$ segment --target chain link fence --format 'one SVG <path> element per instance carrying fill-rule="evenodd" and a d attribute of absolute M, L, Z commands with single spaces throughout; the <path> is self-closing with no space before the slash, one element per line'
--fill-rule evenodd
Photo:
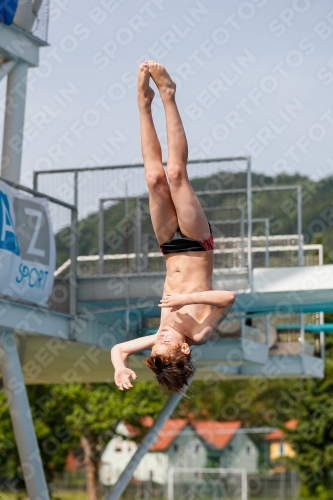
<path fill-rule="evenodd" d="M 136 165 L 36 172 L 34 176 L 34 188 L 45 193 L 51 192 L 60 199 L 78 206 L 78 243 L 79 249 L 78 274 L 84 276 L 100 274 L 120 274 L 138 272 L 164 272 L 165 262 L 159 250 L 151 222 L 147 190 L 143 165 Z M 245 251 L 244 246 L 252 224 L 245 226 L 251 201 L 251 181 L 249 160 L 246 158 L 214 159 L 189 162 L 188 173 L 192 185 L 211 224 L 216 243 L 215 260 L 215 267 L 247 267 L 249 253 Z M 69 261 L 64 259 L 58 266 L 57 275 L 65 275 L 68 271 Z M 66 226 L 57 226 L 59 233 L 66 231 Z"/>
<path fill-rule="evenodd" d="M 19 0 L 19 1 L 13 22 L 13 25 L 30 34 L 31 34 L 43 42 L 47 42 L 49 18 L 50 0 Z"/>

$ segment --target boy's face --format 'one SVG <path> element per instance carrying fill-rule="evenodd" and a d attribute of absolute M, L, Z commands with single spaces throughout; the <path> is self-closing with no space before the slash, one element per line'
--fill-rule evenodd
<path fill-rule="evenodd" d="M 185 341 L 185 337 L 176 330 L 170 326 L 167 325 L 157 331 L 157 340 L 153 347 L 151 352 L 152 356 L 161 355 L 165 355 L 173 348 L 179 346 L 186 355 L 189 351 L 189 346 Z"/>

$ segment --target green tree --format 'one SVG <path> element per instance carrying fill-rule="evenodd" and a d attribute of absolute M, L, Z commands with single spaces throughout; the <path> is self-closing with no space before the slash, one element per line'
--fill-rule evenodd
<path fill-rule="evenodd" d="M 285 409 L 285 419 L 297 419 L 298 424 L 295 430 L 285 428 L 280 422 L 287 438 L 295 452 L 295 457 L 288 459 L 288 463 L 299 471 L 303 484 L 301 492 L 303 497 L 324 500 L 333 499 L 333 479 L 332 475 L 333 465 L 333 353 L 331 345 L 332 340 L 328 337 L 327 342 L 328 347 L 324 379 L 307 379 L 294 382 L 284 394 L 286 404 Z"/>
<path fill-rule="evenodd" d="M 65 406 L 63 401 L 60 403 L 54 396 L 52 391 L 55 386 L 37 385 L 27 387 L 28 396 L 36 434 L 46 479 L 48 484 L 51 484 L 56 474 L 63 472 L 65 465 L 65 460 L 69 450 L 78 442 L 78 437 L 74 434 L 68 431 L 65 426 L 65 416 L 72 409 Z M 0 394 L 0 465 L 1 475 L 8 478 L 6 483 L 9 489 L 18 489 L 24 487 L 23 477 L 21 473 L 21 468 L 5 392 L 2 390 Z"/>
<path fill-rule="evenodd" d="M 87 486 L 88 500 L 98 500 L 98 468 L 100 460 L 101 452 L 109 440 L 115 435 L 117 425 L 122 419 L 143 430 L 139 437 L 143 438 L 144 430 L 140 420 L 145 416 L 157 417 L 164 403 L 165 399 L 156 383 L 143 382 L 136 383 L 130 391 L 119 391 L 114 384 L 109 385 L 105 384 L 75 384 L 68 386 L 58 385 L 55 389 L 56 394 L 64 397 L 71 408 L 71 412 L 67 414 L 65 418 L 66 428 L 71 432 L 80 436 L 80 442 L 84 452 L 87 475 Z"/>
<path fill-rule="evenodd" d="M 281 400 L 286 388 L 290 385 L 290 381 L 281 379 L 271 380 L 267 378 L 259 377 L 253 377 L 247 380 L 228 380 L 221 382 L 208 379 L 204 381 L 195 381 L 188 392 L 187 397 L 182 400 L 175 411 L 175 416 L 179 417 L 209 420 L 224 421 L 241 420 L 245 427 L 268 426 L 276 426 L 278 422 L 284 421 L 284 409 L 276 403 Z"/>
<path fill-rule="evenodd" d="M 45 474 L 50 486 L 56 475 L 64 471 L 66 456 L 70 450 L 80 445 L 83 451 L 87 475 L 87 486 L 88 500 L 98 500 L 98 469 L 103 448 L 115 434 L 117 425 L 123 419 L 135 426 L 139 429 L 137 440 L 141 440 L 147 429 L 141 424 L 141 417 L 146 416 L 156 417 L 164 404 L 165 398 L 155 383 L 143 382 L 134 384 L 133 390 L 121 392 L 114 384 L 105 384 L 39 385 L 27 387 L 31 410 Z M 2 475 L 8 478 L 7 484 L 10 488 L 15 489 L 23 486 L 20 464 L 11 423 L 9 411 L 5 393 L 1 390 L 0 397 L 0 470 Z"/>
<path fill-rule="evenodd" d="M 17 475 L 17 470 L 19 466 L 19 459 L 10 417 L 5 391 L 2 389 L 0 393 L 0 475 L 7 478 L 5 482 L 6 486 L 10 489 L 15 489 L 23 484 Z"/>

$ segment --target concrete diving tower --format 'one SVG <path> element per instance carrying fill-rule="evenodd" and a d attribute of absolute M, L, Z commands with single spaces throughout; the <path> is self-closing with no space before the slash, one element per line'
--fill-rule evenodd
<path fill-rule="evenodd" d="M 78 255 L 79 211 L 78 169 L 74 169 L 74 194 L 72 203 L 54 198 L 53 193 L 45 196 L 52 206 L 68 210 L 68 225 L 58 226 L 55 219 L 55 239 L 58 246 L 58 263 L 52 292 L 48 304 L 38 305 L 11 294 L 0 296 L 1 357 L 0 362 L 4 385 L 7 391 L 12 376 L 27 384 L 58 383 L 113 382 L 113 369 L 110 360 L 110 349 L 119 342 L 156 332 L 159 324 L 160 310 L 158 303 L 162 293 L 165 276 L 162 255 L 158 252 L 148 252 L 149 235 L 141 233 L 142 200 L 137 197 L 135 240 L 135 252 L 123 254 L 104 255 L 103 216 L 99 217 L 99 255 Z M 305 330 L 305 323 L 311 322 L 310 315 L 319 312 L 318 320 L 323 321 L 323 311 L 333 311 L 333 266 L 303 266 L 303 253 L 306 248 L 302 241 L 300 223 L 297 235 L 287 235 L 288 244 L 298 255 L 298 267 L 269 267 L 269 252 L 281 251 L 282 246 L 274 246 L 274 236 L 269 235 L 269 219 L 264 219 L 266 231 L 264 239 L 252 235 L 251 195 L 252 191 L 249 159 L 245 158 L 247 165 L 247 188 L 235 188 L 234 193 L 247 193 L 246 218 L 243 206 L 207 206 L 206 211 L 236 210 L 238 218 L 227 223 L 241 223 L 238 237 L 216 238 L 217 247 L 213 254 L 217 264 L 213 276 L 214 288 L 234 290 L 238 297 L 231 313 L 219 329 L 215 338 L 203 346 L 193 346 L 193 353 L 196 363 L 196 379 L 224 380 L 257 377 L 322 377 L 324 372 L 324 349 L 323 334 Z M 22 397 L 11 398 L 12 417 L 19 443 L 24 442 L 24 434 L 34 435 L 29 418 L 28 404 L 25 392 Z M 153 380 L 152 372 L 145 367 L 143 360 L 148 352 L 140 352 L 130 358 L 130 365 L 136 372 L 140 381 Z M 135 259 L 135 265 L 128 267 L 127 272 L 109 272 L 105 262 Z M 15 173 L 14 179 L 7 175 L 4 182 L 20 191 L 28 192 L 32 199 L 44 196 L 38 191 L 18 185 Z M 37 475 L 29 492 L 32 499 L 44 489 L 42 475 Z M 253 254 L 265 251 L 265 268 L 255 268 Z M 179 399 L 179 395 L 173 397 L 158 421 L 162 423 Z M 21 445 L 22 462 L 37 444 L 32 441 L 29 446 Z M 216 190 L 212 192 L 202 192 L 202 196 L 219 196 L 229 190 Z M 82 272 L 81 263 L 91 263 L 89 274 Z M 280 329 L 279 321 L 291 325 L 286 333 Z M 155 259 L 155 270 L 149 272 L 149 259 Z M 226 223 L 214 217 L 215 225 Z M 301 201 L 300 190 L 297 186 L 297 199 Z M 298 223 L 302 219 L 298 203 Z M 25 423 L 19 415 L 28 415 Z M 308 245 L 307 249 L 312 251 L 316 245 Z M 13 166 L 19 159 L 12 157 Z M 104 198 L 99 205 L 103 210 Z M 248 229 L 245 237 L 244 223 Z M 224 261 L 228 262 L 228 267 L 223 267 Z"/>

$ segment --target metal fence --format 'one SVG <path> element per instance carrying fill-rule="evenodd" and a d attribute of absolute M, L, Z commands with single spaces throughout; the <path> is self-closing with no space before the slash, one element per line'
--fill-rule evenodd
<path fill-rule="evenodd" d="M 285 470 L 281 466 L 282 472 L 272 472 L 264 474 L 260 473 L 247 475 L 247 491 L 248 499 L 266 499 L 271 498 L 276 500 L 281 499 L 287 499 L 294 500 L 299 499 L 299 491 L 301 486 L 301 482 L 298 473 L 294 470 Z M 142 481 L 132 480 L 127 487 L 121 498 L 130 500 L 137 499 L 154 499 L 167 500 L 168 496 L 168 485 L 158 483 L 153 480 Z M 86 490 L 86 470 L 83 468 L 74 472 L 68 471 L 58 476 L 52 485 L 52 489 L 55 495 L 59 491 L 75 494 L 79 493 L 83 494 Z M 100 485 L 101 494 L 107 495 L 111 487 Z M 188 489 L 186 499 L 191 498 Z M 201 498 L 194 496 L 194 499 Z M 214 486 L 219 487 L 218 483 Z M 211 495 L 210 499 L 214 498 Z M 232 498 L 231 496 L 226 498 Z"/>
<path fill-rule="evenodd" d="M 214 255 L 214 268 L 248 267 L 250 289 L 253 267 L 309 265 L 317 263 L 315 247 L 304 247 L 302 232 L 302 187 L 292 185 L 268 187 L 252 187 L 249 158 L 222 158 L 189 162 L 188 170 L 190 179 L 211 224 L 216 244 Z M 34 172 L 34 187 L 44 192 L 53 192 L 60 198 L 78 206 L 79 228 L 79 250 L 78 271 L 80 275 L 117 274 L 148 272 L 164 272 L 165 264 L 156 241 L 150 219 L 147 190 L 142 164 L 134 165 Z M 295 199 L 294 224 L 297 234 L 285 235 L 270 234 L 274 223 L 274 210 L 278 214 L 277 207 L 272 206 L 272 213 L 265 217 L 252 217 L 252 201 L 260 196 L 280 196 L 287 193 Z M 66 274 L 70 260 L 64 260 L 58 266 L 57 275 Z"/>
<path fill-rule="evenodd" d="M 175 500 L 188 498 L 199 499 L 204 499 L 208 498 L 216 500 L 225 497 L 236 500 L 248 500 L 248 486 L 247 473 L 246 469 L 226 468 L 181 467 L 170 467 L 168 475 L 168 481 L 167 500 Z"/>
<path fill-rule="evenodd" d="M 49 17 L 50 0 L 19 0 L 18 6 L 14 18 L 13 25 L 34 36 L 44 42 L 47 42 Z"/>
<path fill-rule="evenodd" d="M 78 206 L 78 240 L 80 260 L 80 270 L 84 274 L 107 274 L 164 270 L 164 259 L 153 258 L 159 251 L 151 224 L 148 203 L 148 196 L 143 164 L 132 165 L 46 171 L 34 172 L 34 188 L 47 193 L 51 192 L 61 199 Z M 230 256 L 228 267 L 245 265 L 248 269 L 251 284 L 252 260 L 252 229 L 251 172 L 250 159 L 245 157 L 188 161 L 188 175 L 202 205 L 213 225 L 214 235 L 218 242 L 219 238 L 240 238 L 231 245 L 235 246 L 234 256 Z M 69 266 L 69 261 L 62 261 L 58 267 L 58 275 Z M 217 252 L 216 265 L 222 267 L 221 253 Z M 60 232 L 66 229 L 63 225 L 55 228 Z M 246 231 L 243 221 L 248 220 Z M 244 250 L 245 240 L 248 248 Z"/>
<path fill-rule="evenodd" d="M 156 242 L 150 218 L 147 187 L 144 176 L 143 164 L 133 165 L 78 168 L 63 170 L 34 172 L 34 189 L 54 195 L 77 208 L 78 218 L 73 227 L 77 236 L 76 243 L 79 250 L 76 267 L 70 256 L 62 251 L 61 243 L 69 232 L 68 222 L 58 217 L 54 226 L 59 247 L 56 276 L 61 277 L 77 271 L 80 276 L 153 272 L 165 272 L 165 262 Z M 302 187 L 295 185 L 264 187 L 252 185 L 251 167 L 249 157 L 189 161 L 188 173 L 193 187 L 212 226 L 215 241 L 214 268 L 246 268 L 248 272 L 248 283 L 251 291 L 253 267 L 312 265 L 323 264 L 322 245 L 303 245 L 302 224 Z M 294 200 L 293 227 L 297 231 L 292 234 L 271 234 L 274 223 L 274 213 L 278 214 L 282 203 L 272 204 L 272 212 L 259 217 L 252 217 L 252 209 L 260 196 L 268 196 L 280 200 L 286 193 Z M 301 314 L 296 320 L 286 322 L 301 325 L 297 330 L 292 329 L 289 336 L 279 331 L 278 336 L 281 344 L 291 341 L 298 332 L 302 345 L 307 338 L 317 354 L 318 348 L 317 336 L 306 333 L 304 329 L 307 320 Z M 241 327 L 244 334 L 244 319 Z M 266 339 L 269 337 L 266 325 Z M 322 351 L 322 341 L 318 349 Z"/>

